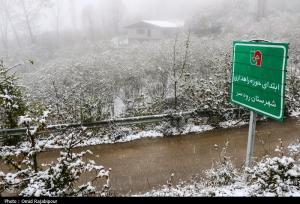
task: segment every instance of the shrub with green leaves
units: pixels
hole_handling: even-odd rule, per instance
[[[284,192],[288,192],[290,186],[299,186],[300,182],[300,169],[299,165],[295,164],[295,160],[290,157],[282,156],[284,157],[280,157],[266,158],[262,160],[258,163],[252,168],[246,169],[246,172],[250,175],[249,182],[257,185],[257,192],[269,192],[277,194],[275,195],[280,195]]]
[[[18,79],[15,75],[14,73],[10,73],[10,68],[5,67],[2,60],[1,62],[0,60],[0,117],[0,121],[5,124],[0,124],[3,128],[13,128],[17,127],[18,117],[19,115],[23,115],[26,110],[26,107],[20,87],[16,84]]]

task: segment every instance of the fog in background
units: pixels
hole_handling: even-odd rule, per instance
[[[159,20],[183,20],[188,25],[202,18],[204,27],[208,18],[213,24],[221,19],[223,23],[227,21],[232,24],[238,24],[243,22],[248,23],[246,18],[253,18],[253,20],[259,16],[260,5],[259,1],[249,0],[145,0],[0,0],[0,17],[1,39],[3,47],[10,47],[18,44],[19,47],[24,44],[39,43],[43,38],[55,40],[62,38],[71,33],[75,36],[79,36],[99,40],[116,36],[123,32],[124,26],[142,19]],[[295,0],[284,1],[282,0],[261,0],[265,5],[263,17],[269,16],[277,12],[287,12],[287,14],[297,13],[299,8],[299,1]]]
[[[200,8],[205,8],[211,5],[220,3],[224,0],[212,0],[206,1],[200,0],[191,0],[187,1],[181,0],[153,0],[149,1],[145,0],[21,0],[1,0],[2,7],[1,11],[3,12],[1,18],[3,22],[7,18],[6,11],[8,11],[13,21],[17,24],[26,19],[21,19],[23,14],[23,7],[21,3],[23,1],[28,12],[28,17],[34,27],[35,32],[56,31],[57,29],[57,24],[59,24],[59,30],[64,31],[78,29],[84,29],[89,24],[94,23],[96,28],[104,28],[106,23],[111,23],[112,19],[116,18],[117,23],[121,26],[137,19],[162,19],[166,20],[175,19],[185,19],[189,17]],[[14,17],[19,18],[19,20],[14,18]]]
[[[15,71],[29,103],[42,104],[53,109],[56,117],[51,123],[58,123],[101,120],[115,116],[124,117],[142,115],[160,114],[173,109],[188,110],[193,108],[206,107],[218,111],[232,108],[227,99],[227,93],[230,76],[232,45],[233,40],[245,40],[260,39],[290,43],[288,70],[288,74],[300,72],[300,0],[134,0],[0,0],[0,59],[6,67],[14,67],[9,71]],[[148,40],[143,42],[127,43],[123,46],[115,46],[114,42],[125,39],[128,34],[125,26],[145,20],[184,21],[184,27],[178,30],[177,37],[171,36],[157,40]],[[295,87],[295,94],[289,97],[290,102],[299,93]]]

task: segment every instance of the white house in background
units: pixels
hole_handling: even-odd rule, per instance
[[[127,31],[128,42],[137,41],[142,41],[157,40],[170,37],[174,37],[176,33],[181,28],[185,25],[183,22],[160,21],[149,20],[143,20],[136,23],[126,26],[125,28]]]

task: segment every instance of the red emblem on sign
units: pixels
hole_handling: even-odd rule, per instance
[[[262,64],[262,52],[258,50],[257,52],[256,50],[253,56],[253,61],[255,61],[256,66],[260,67]]]

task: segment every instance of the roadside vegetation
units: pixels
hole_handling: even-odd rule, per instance
[[[239,168],[236,168],[227,152],[227,149],[230,144],[227,141],[220,151],[220,159],[214,163],[211,169],[206,170],[199,176],[188,182],[183,182],[177,185],[170,183],[158,189],[156,189],[144,194],[135,195],[135,196],[182,197],[281,197],[300,196],[300,167],[299,162],[300,144],[298,139],[296,142],[285,147],[283,147],[280,141],[278,146],[275,150],[277,156],[272,153],[272,155],[268,155],[254,162],[252,166]]]

